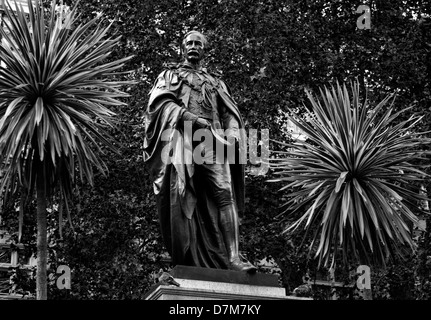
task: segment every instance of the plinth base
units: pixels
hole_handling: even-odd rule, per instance
[[[236,271],[194,267],[177,265],[170,273],[180,285],[179,287],[171,285],[157,284],[150,289],[145,298],[147,300],[281,300],[289,299],[294,300],[311,300],[308,298],[302,298],[291,296],[287,296],[284,288],[279,287],[278,280],[278,276],[274,275],[256,273],[252,274]]]

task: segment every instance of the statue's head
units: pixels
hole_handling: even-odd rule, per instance
[[[202,59],[204,55],[204,52],[208,45],[208,42],[205,36],[201,33],[195,30],[189,32],[184,36],[182,44],[182,50],[185,60],[193,64],[198,64]]]

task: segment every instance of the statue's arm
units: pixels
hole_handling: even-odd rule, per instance
[[[168,69],[160,73],[157,78],[150,93],[149,106],[149,111],[156,109],[165,102],[169,100],[173,103],[177,105],[178,108],[182,109],[180,121],[181,126],[187,121],[191,121],[194,126],[197,121],[198,116],[188,111],[182,102],[178,97],[181,90],[181,88],[184,84],[179,78],[177,74],[174,70]]]
[[[210,128],[210,124],[206,119],[198,117],[197,115],[186,110],[182,115],[182,119],[183,123],[187,121],[191,121],[192,122],[192,126],[196,128]]]
[[[219,111],[221,119],[223,126],[226,131],[226,135],[228,138],[232,136],[237,139],[239,139],[239,126],[240,128],[239,122],[237,118],[234,113],[230,111],[222,100],[220,104],[219,105]],[[220,80],[220,84],[223,90],[230,95],[230,90],[224,82]]]

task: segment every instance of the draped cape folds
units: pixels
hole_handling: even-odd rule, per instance
[[[195,176],[195,165],[192,160],[192,132],[185,129],[181,120],[183,114],[186,110],[191,89],[187,78],[193,70],[181,69],[168,69],[162,72],[157,79],[151,92],[145,116],[144,158],[153,180],[153,186],[156,197],[161,230],[166,247],[172,258],[174,266],[178,264],[212,268],[227,269],[228,265],[227,250],[219,226],[219,211],[214,202],[209,195],[202,180]],[[240,219],[244,211],[244,162],[237,159],[234,163],[229,164],[235,203]],[[244,123],[237,107],[226,85],[220,80],[201,70],[200,75],[215,83],[219,98],[219,103],[223,103],[225,107],[236,119],[240,129],[244,127]],[[244,130],[240,130],[240,142],[235,146],[238,155],[244,155],[246,148]]]

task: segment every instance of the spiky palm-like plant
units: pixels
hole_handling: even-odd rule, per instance
[[[5,8],[5,27],[0,32],[3,42],[0,48],[0,59],[4,65],[0,69],[0,162],[3,175],[0,187],[4,191],[12,192],[24,190],[29,195],[36,189],[37,208],[37,299],[47,299],[46,270],[47,256],[46,203],[48,197],[59,191],[65,197],[69,197],[74,183],[75,169],[79,171],[81,178],[93,183],[93,167],[105,173],[106,167],[96,151],[105,146],[115,149],[105,127],[114,125],[113,118],[114,113],[107,107],[121,105],[119,98],[127,96],[121,90],[121,86],[131,83],[127,81],[114,81],[113,77],[130,57],[110,62],[106,60],[120,38],[106,38],[109,27],[104,27],[98,17],[85,24],[74,25],[77,20],[76,6],[67,14],[56,12],[55,0],[52,3],[49,18],[45,18],[46,14],[39,1],[28,1],[28,14],[18,5],[13,11],[11,7]]]
[[[282,189],[293,190],[285,204],[285,213],[302,215],[295,222],[285,229],[285,232],[293,232],[303,225],[307,232],[312,230],[314,234],[310,247],[319,259],[319,264],[327,265],[332,256],[332,262],[340,251],[344,261],[353,257],[360,263],[374,263],[383,264],[389,256],[402,255],[404,249],[414,248],[414,243],[409,232],[408,221],[416,223],[417,219],[411,208],[426,198],[411,189],[411,185],[421,180],[427,175],[417,167],[417,163],[423,159],[426,152],[421,150],[421,146],[429,144],[431,140],[414,133],[415,127],[420,118],[414,115],[404,121],[394,121],[407,109],[393,113],[393,95],[388,96],[372,109],[365,100],[361,105],[358,82],[353,82],[351,88],[351,96],[345,84],[320,89],[320,99],[316,99],[308,90],[307,94],[312,107],[307,109],[307,116],[305,120],[290,116],[290,120],[309,138],[303,143],[286,144],[288,151],[278,153],[277,158],[271,161],[271,166],[280,177],[272,180],[285,183]]]

